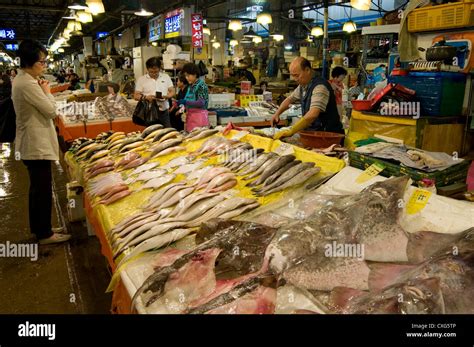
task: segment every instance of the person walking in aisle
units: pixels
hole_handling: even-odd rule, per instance
[[[69,235],[54,232],[51,225],[52,209],[52,179],[51,162],[59,160],[59,147],[53,119],[57,116],[55,102],[50,90],[49,81],[39,79],[47,65],[47,50],[39,42],[27,39],[22,41],[19,47],[18,54],[20,61],[20,70],[13,83],[12,96],[13,103],[17,118],[16,125],[15,157],[23,162],[28,170],[30,183],[29,192],[29,221],[31,232],[35,234],[40,244],[60,243],[71,239]]]

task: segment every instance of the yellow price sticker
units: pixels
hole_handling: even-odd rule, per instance
[[[376,176],[385,169],[385,165],[384,167],[383,165],[378,163],[374,163],[358,176],[356,180],[356,183],[361,184],[366,182],[372,178]]]
[[[411,215],[416,214],[423,210],[424,208],[427,204],[432,193],[429,191],[421,189],[416,189],[411,196],[407,204],[407,214]]]

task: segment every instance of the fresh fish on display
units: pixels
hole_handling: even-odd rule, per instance
[[[188,172],[187,179],[189,182],[193,180],[198,179],[204,176],[207,172],[213,168],[213,166],[209,166],[211,165],[207,166],[189,173]]]
[[[135,256],[153,249],[157,249],[170,244],[183,238],[191,233],[193,229],[175,229],[165,233],[157,235],[142,242],[135,247],[134,247],[132,251],[125,256],[118,265],[119,266]]]
[[[166,184],[167,184],[176,178],[176,175],[172,174],[167,175],[163,176],[156,178],[155,178],[149,181],[144,185],[139,188],[138,190],[149,189],[157,189]]]
[[[140,157],[130,162],[119,169],[120,170],[125,170],[132,169],[138,167],[142,165],[148,161],[148,158],[142,157],[140,155]]]
[[[249,175],[244,178],[246,180],[250,180],[255,178],[258,176],[265,170],[276,162],[276,161],[281,157],[276,154],[272,155],[270,155],[270,158],[266,161],[258,168]]]
[[[141,181],[146,182],[152,179],[160,177],[166,174],[168,172],[165,170],[158,169],[158,170],[149,171],[143,172],[136,177],[129,177],[125,182],[128,184],[130,184]]]
[[[87,160],[92,157],[95,153],[104,149],[108,146],[104,144],[94,144],[84,155],[84,153],[79,156],[78,157],[79,160]]]
[[[152,143],[154,138],[159,134],[159,130],[162,130],[160,129],[156,130],[150,133],[144,138],[145,142],[150,143]]]
[[[182,141],[179,139],[169,139],[165,141],[152,146],[149,150],[152,152],[151,155],[151,157],[155,156],[155,155],[160,153],[160,152],[165,150],[171,147],[174,147],[180,145]]]
[[[257,289],[240,297],[236,300],[232,302],[213,309],[205,313],[209,314],[273,314],[275,311],[277,292],[274,288],[259,286]]]
[[[262,153],[263,149],[253,149],[248,151],[244,151],[242,155],[240,156],[228,166],[232,171],[237,171],[241,168],[246,164],[249,164],[256,159],[259,154]]]
[[[226,173],[231,173],[230,169],[221,167],[214,167],[206,172],[196,184],[198,190],[199,189],[204,188],[209,182],[219,175]]]
[[[152,206],[161,209],[167,208],[173,206],[178,203],[183,199],[193,193],[195,189],[194,187],[184,187],[184,189],[181,189],[175,193],[175,195],[166,200],[162,203],[158,205],[157,205]]]
[[[119,153],[124,147],[136,142],[140,142],[143,143],[143,139],[140,137],[128,137],[128,138],[124,140],[118,148]]]
[[[97,145],[97,144],[95,141],[91,140],[91,142],[86,142],[82,144],[75,154],[77,156],[75,157],[80,157],[80,156],[85,154],[88,151]]]
[[[169,207],[177,203],[182,195],[187,194],[183,198],[193,192],[195,188],[188,187],[183,184],[178,185],[176,184],[170,189],[165,192],[161,192],[161,190],[150,199],[150,202],[143,208],[148,210],[153,209],[159,209]],[[171,202],[175,202],[170,205],[168,204]],[[184,189],[187,192],[183,193]],[[164,204],[167,206],[162,206]]]
[[[153,142],[157,142],[158,141],[165,135],[171,132],[175,132],[177,130],[173,128],[165,128],[160,130],[159,130],[155,137],[154,136]]]
[[[92,166],[88,168],[86,172],[89,174],[90,174],[99,169],[106,167],[113,167],[115,164],[116,163],[112,160],[108,158],[104,158],[104,159],[98,161],[92,164]]]
[[[206,192],[209,192],[216,188],[220,187],[221,186],[225,183],[229,181],[236,181],[236,179],[233,173],[223,173],[221,174],[216,176],[207,184],[206,188]]]
[[[132,300],[133,304],[143,306],[151,309],[155,312],[169,312],[166,308],[174,308],[173,313],[181,313],[185,312],[194,313],[206,312],[231,302],[246,294],[248,291],[243,291],[238,294],[232,291],[236,288],[244,286],[250,288],[248,281],[265,270],[265,250],[275,233],[275,229],[252,223],[226,221],[224,222],[212,223],[213,230],[206,230],[208,236],[194,250],[181,256],[174,261],[172,265],[160,268],[145,281]],[[178,294],[184,294],[188,300],[179,302]],[[165,305],[165,301],[173,304]],[[231,293],[237,295],[225,295]],[[256,281],[258,287],[259,280]]]
[[[113,195],[119,192],[126,190],[128,190],[128,186],[125,184],[119,184],[110,188],[105,194],[99,195],[102,199],[102,200],[106,200],[110,198]]]
[[[144,208],[146,208],[151,205],[160,201],[164,201],[164,196],[167,195],[167,199],[170,195],[167,194],[173,194],[177,191],[184,188],[186,184],[187,183],[182,181],[180,182],[174,183],[167,185],[159,190],[151,196]],[[170,190],[172,190],[172,193],[169,193]]]
[[[221,215],[219,218],[224,219],[231,219],[239,216],[247,212],[259,207],[261,205],[257,202],[250,204],[236,209],[232,211],[230,211]]]
[[[217,195],[219,193],[195,193],[183,199],[181,204],[179,204],[172,210],[168,216],[169,217],[174,217],[183,213],[188,210],[196,203],[201,200],[209,198]],[[224,198],[223,196],[222,198],[219,202],[223,200]]]
[[[263,186],[260,190],[261,191],[265,189],[271,189],[279,186],[285,183],[294,177],[298,174],[306,169],[308,169],[313,167],[316,165],[312,162],[305,162],[297,165],[291,168],[287,171],[283,173],[280,177],[275,180],[275,182]]]
[[[215,192],[222,192],[230,189],[236,186],[237,184],[237,179],[234,178],[221,185],[214,187],[216,188],[208,189],[206,188],[207,191],[212,193]]]
[[[112,166],[105,166],[100,168],[99,168],[89,173],[89,174],[87,177],[87,179],[91,179],[94,178],[100,174],[112,171],[114,170],[114,167]]]
[[[183,156],[182,156],[175,158],[170,161],[166,164],[161,167],[166,170],[170,170],[179,166],[182,166],[187,164],[191,162],[191,159],[187,157]]]
[[[265,163],[269,160],[276,157],[278,155],[270,151],[270,153],[263,153],[257,157],[256,161],[251,162],[249,166],[240,173],[239,174],[239,175],[244,176],[250,174],[255,171],[257,170]]]
[[[142,225],[125,234],[123,238],[118,238],[114,239],[112,244],[113,248],[113,251],[114,255],[118,255],[120,251],[124,249],[124,245],[140,235],[141,235],[155,226],[161,225],[162,223],[161,221],[157,220],[150,222]]]
[[[119,234],[127,228],[132,225],[142,220],[155,215],[155,213],[153,212],[139,212],[137,213],[125,218],[117,224],[112,228],[111,228],[109,233],[112,234]]]
[[[260,191],[257,195],[265,196],[270,194],[284,190],[290,187],[293,187],[301,184],[305,182],[313,176],[320,172],[320,168],[316,168],[312,168],[306,169],[298,174],[288,181],[280,186],[270,189],[264,189]]]
[[[247,186],[256,186],[261,184],[269,177],[274,173],[287,164],[295,160],[295,156],[291,155],[284,155],[286,156],[281,156],[265,169],[262,172],[260,177],[256,180],[252,182],[247,184]]]
[[[124,183],[120,174],[115,172],[111,172],[106,175],[99,178],[90,179],[87,184],[92,195],[102,195],[106,193],[108,189],[113,186],[119,184]]]
[[[158,162],[150,162],[152,163],[147,163],[140,166],[135,169],[131,174],[132,175],[136,175],[142,173],[142,172],[150,170],[160,165],[160,163]]]
[[[126,154],[123,159],[122,159],[117,163],[116,168],[118,168],[126,165],[132,161],[137,159],[141,157],[140,156],[138,153],[131,152]]]
[[[330,305],[337,313],[354,314],[441,314],[448,313],[445,309],[445,304],[439,278],[437,276],[425,279],[418,279],[405,283],[400,283],[384,289],[382,293],[369,293],[349,288],[340,287],[333,290],[330,296]]]
[[[293,167],[301,163],[301,161],[297,160],[296,160],[289,163],[277,170],[274,174],[270,175],[267,179],[263,181],[262,185],[264,186],[262,187],[268,186],[278,179],[282,174],[286,172]]]
[[[149,126],[142,131],[141,136],[144,139],[153,132],[160,129],[163,129],[163,125],[159,124],[154,124]]]
[[[192,136],[193,137],[187,136],[185,139],[186,142],[194,141],[208,137],[218,133],[220,131],[213,129],[208,129],[210,130],[205,130],[198,133]]]
[[[185,150],[185,148],[181,146],[173,146],[175,147],[170,147],[164,150],[163,150],[156,154],[152,155],[153,159],[154,158],[167,155],[173,153]]]
[[[168,217],[181,221],[190,221],[196,218],[202,216],[206,212],[220,203],[225,200],[225,197],[221,195],[216,195],[208,196],[211,194],[201,194],[195,202],[191,204],[189,199],[189,207],[187,208],[184,207],[185,204],[183,199],[183,207],[177,206],[178,211],[175,217]]]
[[[106,200],[101,200],[100,202],[101,204],[108,205],[122,199],[123,198],[131,194],[131,191],[129,190],[124,190],[113,195],[109,198]]]
[[[114,244],[121,239],[123,239],[133,231],[138,229],[151,223],[155,222],[159,219],[159,215],[155,213],[151,214],[153,215],[148,215],[147,217],[138,219],[119,232],[114,233],[113,235],[114,239],[113,238]]]
[[[226,138],[220,137],[212,137],[204,142],[198,150],[192,153],[191,154],[191,155],[196,156],[209,152],[215,149],[217,146],[227,142]]]
[[[177,131],[173,131],[161,136],[162,137],[158,140],[153,142],[156,143],[161,143],[169,139],[178,139],[182,140],[182,138],[179,132]]]
[[[143,145],[144,141],[137,141],[130,144],[123,146],[119,151],[119,153],[124,153],[132,149],[135,149]]]
[[[196,161],[196,162],[188,164],[183,165],[174,171],[175,174],[187,174],[195,171],[199,168],[200,168],[204,161]]]
[[[95,161],[104,157],[108,155],[109,153],[109,151],[107,150],[99,150],[99,151],[92,155],[90,159],[89,160],[90,163],[94,163]]]

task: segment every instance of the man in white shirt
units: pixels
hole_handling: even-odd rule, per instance
[[[160,122],[166,127],[171,127],[169,120],[169,116],[167,111],[169,107],[169,100],[175,95],[175,91],[173,83],[169,75],[161,71],[161,60],[157,57],[152,57],[146,61],[147,74],[138,78],[136,82],[136,86],[134,96],[134,100],[139,100],[143,97],[149,101],[155,100],[158,104],[161,111],[166,111],[160,117]],[[161,93],[161,98],[156,97],[157,92]]]

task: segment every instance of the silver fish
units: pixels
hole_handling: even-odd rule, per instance
[[[233,210],[223,214],[218,218],[225,219],[231,219],[235,217],[237,217],[247,212],[259,207],[261,205],[257,202],[256,202]]]
[[[278,155],[272,152],[270,153],[264,153],[258,156],[256,160],[250,163],[248,167],[243,171],[238,174],[244,176],[253,172],[261,167],[264,163],[272,158],[274,158]]]
[[[125,228],[120,232],[118,232],[114,235],[116,240],[117,239],[123,238],[125,237],[131,232],[134,230],[139,228],[149,223],[154,222],[158,220],[158,214],[154,213],[146,218],[135,221],[134,223]]]
[[[272,189],[268,189],[260,192],[259,193],[258,195],[262,195],[264,196],[280,191],[284,190],[291,187],[296,186],[305,182],[320,171],[320,168],[310,168],[301,172],[285,183],[280,186],[276,187]]]
[[[177,146],[182,142],[180,139],[176,139],[172,138],[174,139],[170,139],[158,144],[151,147],[150,148],[151,152],[152,152],[150,157],[153,157],[158,154],[164,150],[168,149],[168,148]]]
[[[149,189],[157,189],[175,179],[176,175],[172,174],[168,174],[170,175],[167,175],[155,178],[149,181],[144,185],[139,188],[138,189],[138,190]]]
[[[180,204],[173,209],[168,216],[173,217],[183,213],[188,210],[196,203],[201,200],[209,198],[217,195],[219,193],[195,193],[183,199]]]
[[[224,173],[215,177],[210,181],[206,187],[206,192],[208,192],[218,187],[223,185],[227,182],[231,180],[235,180],[235,178],[234,174],[230,173]]]
[[[186,137],[186,141],[193,141],[205,138],[213,135],[219,132],[220,131],[213,129],[209,129],[211,130],[205,130],[192,137]]]
[[[187,209],[181,208],[179,213],[174,218],[181,221],[190,221],[196,218],[202,216],[206,212],[212,208],[213,208],[218,204],[225,200],[225,197],[221,195],[215,195],[217,196],[207,197],[198,201],[192,205]]]
[[[130,225],[136,222],[146,218],[154,214],[153,212],[139,212],[139,213],[131,215],[131,216],[125,218],[117,224],[112,228],[111,228],[109,233],[112,234],[117,233],[121,231]]]
[[[164,169],[168,170],[181,166],[185,165],[191,162],[190,158],[183,156],[181,156],[173,159],[163,166],[161,167]]]
[[[176,131],[176,129],[172,128],[166,128],[159,130],[157,134],[154,138],[152,142],[155,142],[159,140],[165,135],[171,132]]]
[[[279,178],[282,174],[286,172],[291,168],[301,163],[301,161],[297,160],[296,160],[289,163],[282,167],[273,174],[266,179],[263,183],[263,185],[264,187],[269,185],[271,184]]]
[[[261,184],[269,177],[274,173],[287,164],[295,160],[295,156],[291,155],[286,155],[279,158],[273,163],[264,170],[262,172],[260,177],[256,180],[252,182],[247,184],[247,186],[256,186]]]
[[[160,165],[160,163],[158,162],[150,162],[152,163],[147,163],[140,166],[135,169],[131,174],[134,175],[140,174],[142,172],[150,170]]]
[[[168,148],[163,150],[158,153],[153,155],[153,158],[157,158],[158,157],[167,155],[173,153],[181,151],[184,151],[185,149],[184,147],[177,145],[179,146],[169,147]]]
[[[194,163],[192,163],[181,166],[173,173],[177,174],[187,174],[196,170],[205,162],[203,161],[197,161]]]
[[[161,189],[155,194],[150,198],[148,204],[147,203],[143,208],[148,210],[153,209],[161,204],[166,201],[179,191],[186,188],[185,182],[179,182],[172,184],[168,185]]]
[[[157,124],[149,126],[142,131],[141,136],[144,139],[150,134],[155,131],[161,129],[163,129],[163,125],[159,124]]]
[[[154,207],[161,209],[167,208],[173,206],[179,202],[186,197],[193,193],[195,189],[194,187],[183,187],[185,188],[178,191],[172,196],[167,199],[166,199],[160,204],[155,204]]]
[[[305,162],[297,165],[291,168],[286,172],[284,173],[272,183],[264,186],[261,190],[271,189],[285,183],[298,174],[306,169],[314,167],[315,164],[311,162]]]
[[[275,163],[275,162],[281,157],[276,154],[272,155],[268,155],[271,157],[269,159],[262,164],[259,168],[254,171],[249,175],[243,178],[246,180],[250,180],[255,178],[260,175],[263,171]]]

